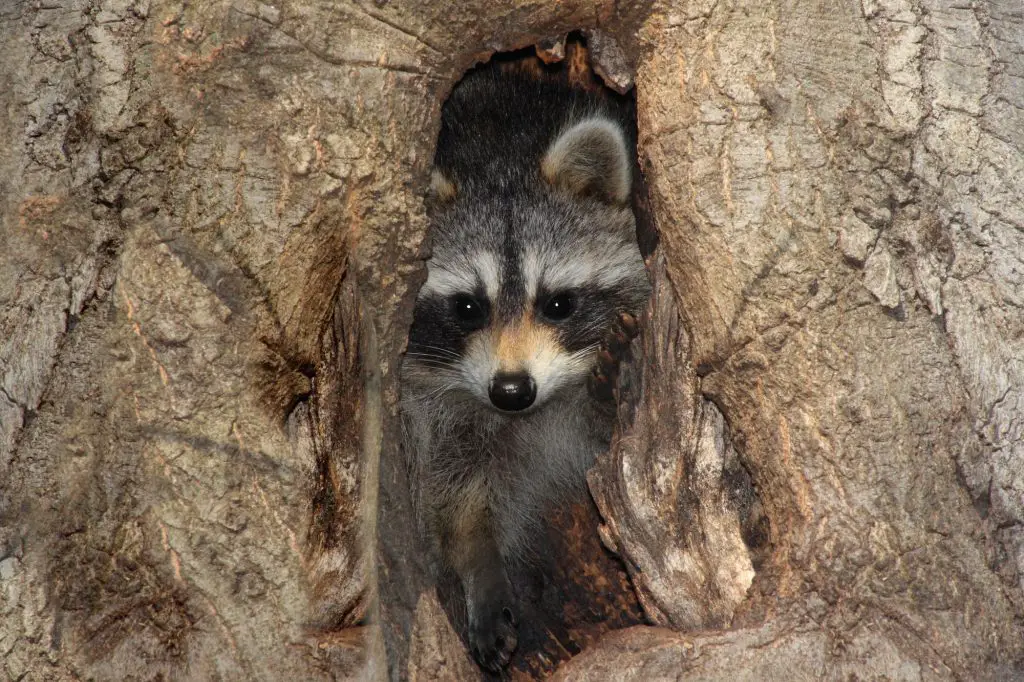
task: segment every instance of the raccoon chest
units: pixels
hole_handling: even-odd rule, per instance
[[[572,419],[560,419],[554,415],[531,415],[532,419],[516,418],[494,418],[488,415],[483,418],[466,424],[445,436],[441,433],[435,441],[441,450],[447,450],[467,465],[483,466],[493,463],[510,465],[525,464],[539,457],[547,459],[565,456],[577,450],[588,450],[593,433],[589,433]]]
[[[546,480],[559,485],[571,485],[583,481],[587,469],[597,454],[607,447],[608,438],[607,429],[603,423],[581,418],[577,412],[551,409],[528,420],[512,420],[498,428],[481,435],[483,439],[470,448],[476,455],[466,464],[493,479],[526,479],[538,484]]]

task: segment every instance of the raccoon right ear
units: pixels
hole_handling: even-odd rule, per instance
[[[580,121],[561,133],[549,147],[541,163],[541,171],[544,178],[553,186],[578,196],[592,196],[609,204],[624,205],[629,198],[631,187],[631,164],[624,135],[620,126],[608,119],[595,117]]]
[[[458,193],[458,189],[454,182],[447,177],[442,170],[434,168],[431,173],[431,181],[428,190],[428,196],[440,203],[444,204],[454,200]]]

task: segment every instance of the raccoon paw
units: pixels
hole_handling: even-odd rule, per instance
[[[497,673],[507,666],[518,643],[517,628],[518,621],[514,607],[496,602],[482,605],[470,615],[469,630],[469,641],[472,654],[480,666],[489,671]]]
[[[620,312],[605,337],[597,354],[597,362],[589,378],[588,387],[592,396],[601,401],[614,401],[617,397],[615,392],[620,363],[627,358],[631,341],[640,332],[637,318],[627,312]]]

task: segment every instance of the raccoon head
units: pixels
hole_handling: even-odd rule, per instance
[[[540,406],[568,388],[582,385],[594,363],[597,348],[618,311],[637,313],[648,297],[649,285],[635,236],[635,220],[629,205],[631,165],[624,137],[617,123],[594,116],[575,123],[556,136],[532,170],[485,178],[452,178],[439,169],[433,173],[431,214],[434,239],[427,280],[418,296],[403,373],[432,394],[470,396],[489,407],[505,413],[525,413]]]

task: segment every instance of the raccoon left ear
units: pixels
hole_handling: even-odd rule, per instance
[[[579,122],[562,132],[549,147],[541,163],[541,171],[544,178],[553,186],[579,196],[591,196],[610,204],[622,205],[627,202],[631,188],[631,165],[624,135],[619,125],[607,119],[594,117]]]

